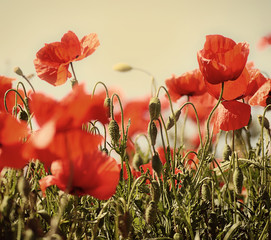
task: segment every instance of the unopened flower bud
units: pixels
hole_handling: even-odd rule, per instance
[[[155,153],[152,158],[152,166],[153,170],[157,173],[158,176],[160,176],[163,168],[163,166],[159,156],[157,153]]]
[[[119,128],[118,123],[113,119],[112,119],[109,124],[108,127],[110,136],[113,143],[117,143],[120,137]]]
[[[15,73],[20,76],[24,76],[24,75],[21,69],[19,68],[21,67],[15,67],[14,70]]]
[[[243,175],[242,171],[240,167],[237,167],[234,172],[233,175],[233,183],[235,191],[237,194],[241,194],[243,185]]]
[[[138,152],[136,152],[133,157],[133,162],[132,160],[133,167],[136,171],[140,171],[140,167],[143,163],[143,159],[142,158]]]
[[[264,128],[268,130],[269,130],[270,126],[270,125],[268,120],[265,116],[264,118],[263,122],[264,120],[263,124]],[[259,122],[261,126],[262,124],[262,122],[263,116],[259,115],[258,116],[257,115],[258,119]]]
[[[20,194],[26,198],[28,198],[30,192],[30,188],[29,183],[25,178],[24,176],[21,176],[18,181],[17,187]]]
[[[131,217],[129,213],[130,212],[125,212],[124,214],[119,216],[118,219],[119,222],[118,223],[119,230],[123,238],[125,239],[127,238],[129,234],[132,221],[131,222]]]
[[[73,88],[78,85],[78,81],[76,79],[72,79],[71,82],[72,88]]]
[[[228,161],[229,161],[229,157],[231,156],[232,152],[232,151],[229,145],[227,144],[226,144],[223,151],[223,160]]]
[[[183,238],[183,236],[179,233],[175,233],[173,236],[173,240],[182,240]]]
[[[106,97],[104,101],[104,106],[107,110],[107,117],[109,118],[111,115],[110,109],[111,103],[111,99],[108,97]]]
[[[158,119],[161,112],[161,105],[160,101],[158,97],[152,97],[149,103],[149,107],[150,119],[152,120],[154,120]]]
[[[201,191],[201,195],[203,200],[206,201],[210,201],[211,199],[211,192],[208,184],[206,183],[205,182],[202,186]]]
[[[148,126],[148,131],[151,142],[151,144],[153,147],[156,143],[157,132],[157,128],[154,122],[152,121],[151,121]]]
[[[166,129],[168,130],[174,126],[174,119],[173,115],[174,114],[170,115],[167,121],[166,125]],[[175,121],[177,122],[180,116],[181,112],[181,111],[179,108],[176,112],[175,110],[174,117],[175,115]]]
[[[132,67],[130,65],[123,63],[119,63],[115,65],[114,64],[113,68],[115,71],[126,72],[132,70]]]
[[[156,219],[157,207],[155,202],[154,201],[150,201],[150,202],[147,207],[145,213],[145,219],[148,224],[152,224],[154,223]]]
[[[27,123],[28,119],[28,115],[26,111],[22,109],[21,109],[18,115],[19,120],[26,121]]]
[[[151,192],[152,200],[156,203],[158,203],[160,198],[160,190],[158,182],[156,180],[152,180],[151,183]]]

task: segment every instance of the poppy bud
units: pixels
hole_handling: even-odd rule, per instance
[[[140,167],[143,163],[143,159],[142,158],[138,152],[137,151],[134,155],[133,160],[133,167],[136,171],[140,171]]]
[[[25,110],[21,109],[18,116],[19,120],[26,121],[27,123],[28,119],[28,115]]]
[[[132,70],[132,67],[130,65],[123,63],[119,63],[113,66],[113,70],[122,72],[126,72]]]
[[[161,173],[163,166],[159,156],[157,153],[155,153],[152,158],[152,167],[153,169],[157,174],[159,177],[161,174]]]
[[[166,125],[166,129],[168,130],[174,126],[174,119],[173,115],[174,114],[170,115],[167,121]],[[174,116],[175,114],[175,121],[177,122],[180,116],[181,112],[181,111],[179,108],[176,112],[175,110]]]
[[[20,194],[26,198],[28,198],[30,191],[30,187],[28,182],[25,178],[24,176],[21,176],[18,181],[17,187]]]
[[[149,107],[150,119],[153,120],[158,119],[161,112],[161,105],[160,101],[158,97],[152,97],[149,103]]]
[[[235,191],[237,194],[241,194],[243,185],[243,174],[241,168],[237,167],[234,172],[233,175],[233,182]]]
[[[148,224],[153,224],[155,222],[156,218],[157,207],[155,202],[154,201],[150,201],[150,202],[147,207],[146,210],[145,215],[145,219]]]
[[[132,221],[131,222],[131,217],[129,213],[130,212],[125,212],[124,214],[119,216],[118,220],[118,224],[119,230],[123,238],[125,239],[127,238],[129,234]]]
[[[159,203],[158,202],[160,198],[160,190],[158,182],[156,180],[152,180],[151,183],[151,193],[152,199],[155,203]]]
[[[75,79],[71,80],[72,89],[73,88],[78,85],[78,81]]]
[[[104,101],[104,105],[107,110],[107,116],[110,117],[111,116],[110,109],[111,103],[111,99],[108,97],[106,97]]]
[[[157,128],[154,122],[153,121],[149,123],[148,127],[148,131],[151,142],[151,144],[153,147],[156,143],[157,132]]]
[[[15,67],[14,70],[15,73],[20,76],[24,76],[23,72],[22,71],[19,67]]]
[[[268,119],[265,117],[264,116],[264,120],[263,125],[265,129],[269,130],[270,126]],[[263,116],[259,115],[258,116],[257,115],[258,119],[259,122],[261,126],[262,124],[262,120]]]
[[[179,233],[175,233],[173,236],[173,240],[182,240],[183,238],[183,236]]]
[[[201,194],[203,201],[210,201],[211,199],[211,192],[209,187],[208,184],[204,183],[202,186],[201,190]]]
[[[223,151],[223,160],[229,161],[229,156],[231,156],[232,152],[232,151],[229,145],[227,144],[226,144]]]
[[[120,137],[119,128],[118,124],[114,119],[112,120],[111,120],[108,126],[110,136],[113,143],[117,143]]]

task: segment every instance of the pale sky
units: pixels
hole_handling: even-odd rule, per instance
[[[93,32],[97,33],[101,44],[93,55],[74,64],[75,71],[79,82],[85,82],[90,92],[97,81],[103,81],[108,87],[113,86],[123,91],[127,97],[140,97],[150,94],[150,78],[142,72],[133,71],[125,73],[116,72],[112,69],[113,65],[119,62],[124,62],[136,67],[144,69],[154,75],[158,85],[164,85],[164,81],[173,74],[179,75],[198,67],[196,55],[197,51],[203,48],[206,34],[221,34],[232,39],[237,42],[248,42],[250,46],[249,61],[254,61],[256,67],[270,74],[271,70],[271,47],[262,51],[256,50],[256,44],[261,37],[271,32],[271,0],[253,0],[202,0],[198,1],[172,0],[167,1],[163,0],[80,0],[76,1],[60,0],[0,0],[0,30],[1,34],[0,47],[0,75],[16,78],[23,81],[20,77],[16,76],[12,69],[19,65],[26,75],[36,72],[33,63],[36,52],[47,43],[58,41],[69,30],[75,32],[80,40],[83,36]],[[58,98],[70,92],[70,82],[58,87],[54,87],[36,77],[31,81],[37,91],[44,91]]]

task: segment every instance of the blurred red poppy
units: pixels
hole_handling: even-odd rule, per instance
[[[24,144],[23,141],[28,135],[29,131],[26,124],[18,122],[14,117],[9,114],[4,113],[0,111],[0,171],[5,167],[20,169],[24,167],[28,162],[28,158],[23,157],[22,152]]]
[[[236,44],[232,39],[225,37],[221,35],[206,35],[206,41],[202,50],[198,51],[197,56],[199,67],[206,81],[212,84],[218,84],[227,81],[232,81],[237,79],[241,74],[245,66],[249,52],[249,45],[245,42]]]
[[[0,111],[6,111],[5,109],[4,102],[4,98],[6,91],[12,88],[12,81],[16,80],[14,79],[16,78],[11,78],[3,76],[0,76]],[[11,98],[9,95],[7,100],[8,109],[11,110],[14,105],[14,99],[16,98]],[[11,109],[9,108],[11,105]]]
[[[214,134],[218,133],[219,129],[220,129],[224,131],[236,130],[241,128],[247,125],[249,121],[251,112],[251,107],[247,104],[234,100],[230,101],[223,101],[218,107],[216,111],[212,120],[214,124],[213,129]]]
[[[172,101],[176,101],[180,98],[185,95],[190,96],[195,96],[203,94],[206,90],[205,84],[204,81],[202,74],[199,69],[194,69],[196,70],[190,71],[185,73],[179,77],[175,77],[175,75],[171,75],[173,76],[165,81],[169,94],[172,100]]]
[[[266,107],[267,105],[271,103],[271,79],[267,79],[265,83],[261,85],[261,86],[249,100],[248,103],[253,106],[257,105],[260,106]]]
[[[70,62],[78,61],[92,54],[100,44],[97,36],[94,32],[86,36],[85,36],[79,41],[78,37],[71,31],[69,31],[62,36],[61,42],[55,42],[47,44],[37,52],[36,57],[34,61],[35,68],[38,75],[41,79],[46,81],[51,84],[57,86],[65,83],[67,79],[72,76],[68,70]]]
[[[101,200],[109,199],[115,192],[119,181],[120,171],[118,165],[114,159],[99,151],[92,146],[92,151],[87,153],[83,151],[76,156],[67,156],[67,159],[64,159],[53,161],[51,167],[51,171],[52,175],[49,175],[43,178],[39,181],[41,189],[44,193],[46,188],[52,185],[56,185],[60,189],[74,195],[90,195]],[[73,146],[69,151],[73,152]]]
[[[264,36],[259,40],[257,45],[258,49],[262,50],[266,48],[267,46],[271,45],[271,34],[267,34],[269,35]]]

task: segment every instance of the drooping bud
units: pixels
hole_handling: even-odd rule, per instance
[[[72,89],[78,85],[78,81],[76,79],[72,79],[71,81]]]
[[[119,128],[118,123],[113,119],[112,119],[109,124],[108,127],[110,136],[113,143],[117,143],[120,137]]]
[[[183,238],[183,236],[179,233],[175,233],[173,236],[173,240],[182,240]]]
[[[268,130],[269,130],[270,126],[270,125],[268,120],[265,116],[264,118],[263,122],[264,120],[263,124],[264,128]],[[258,119],[259,122],[261,126],[262,124],[262,122],[263,116],[259,115],[258,116],[257,115]]]
[[[108,97],[106,97],[104,101],[104,106],[107,110],[107,116],[108,118],[111,117],[110,106],[111,108],[111,99]]]
[[[159,156],[157,153],[155,153],[152,158],[152,166],[153,170],[157,173],[158,176],[160,176],[163,168],[163,166]]]
[[[126,72],[132,70],[132,67],[130,65],[123,63],[119,63],[113,66],[113,70],[122,72]]]
[[[211,199],[211,192],[208,184],[206,183],[205,182],[202,186],[201,190],[201,194],[203,201],[210,201]]]
[[[236,168],[233,174],[233,181],[234,189],[237,194],[241,194],[243,185],[243,175],[242,171],[240,167],[236,167]]]
[[[168,119],[166,124],[166,128],[167,130],[171,129],[174,125],[174,119],[173,115],[174,114],[170,115]],[[181,111],[179,108],[176,112],[175,110],[174,117],[175,115],[175,121],[177,122],[180,116],[181,112]]]
[[[148,224],[152,224],[154,223],[156,219],[157,207],[155,202],[154,201],[150,201],[150,202],[147,207],[145,213],[145,219]]]
[[[151,121],[148,126],[148,133],[151,141],[151,145],[154,146],[156,143],[157,132],[157,128],[154,122],[152,121]]]
[[[20,76],[24,76],[24,75],[21,69],[19,68],[21,67],[15,67],[14,70],[15,73]]]
[[[133,162],[132,160],[133,167],[136,171],[140,171],[140,167],[143,163],[143,159],[142,158],[138,152],[136,152],[133,157]]]
[[[149,107],[150,119],[152,120],[154,120],[158,119],[161,112],[161,105],[160,101],[158,97],[152,97],[149,103]]]
[[[227,144],[226,144],[223,151],[223,160],[228,161],[229,161],[229,157],[231,156],[232,152],[232,151],[229,145]]]

